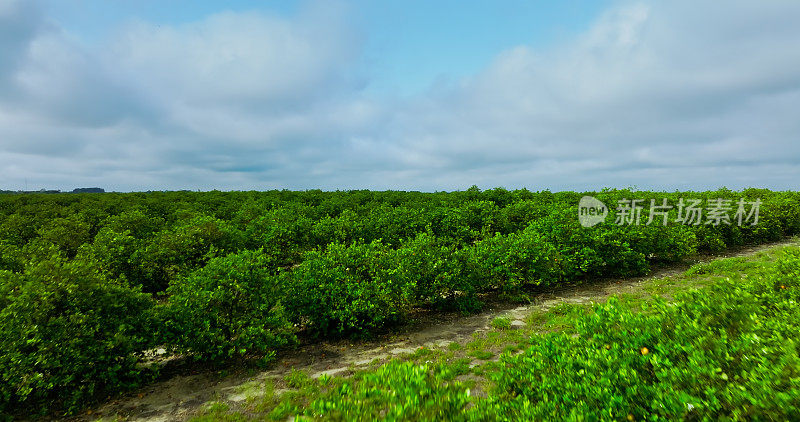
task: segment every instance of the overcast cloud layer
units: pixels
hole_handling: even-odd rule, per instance
[[[347,4],[312,3],[290,18],[254,12],[220,13],[192,23],[173,27],[145,22],[131,23],[100,44],[85,46],[30,0],[0,0],[0,189],[43,188],[103,187],[109,190],[212,189],[262,189],[281,188],[447,190],[480,187],[590,190],[608,186],[668,189],[740,188],[750,186],[797,190],[800,171],[800,1],[716,1],[622,2],[601,15],[583,34],[543,50],[511,45],[476,75],[410,96],[369,95],[366,88],[378,76],[357,67],[367,35],[352,27]]]

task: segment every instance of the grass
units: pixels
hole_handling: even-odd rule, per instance
[[[507,317],[497,317],[492,320],[491,324],[492,328],[496,329],[497,330],[506,330],[511,328],[511,319]]]
[[[368,369],[356,369],[352,377],[323,377],[314,380],[302,371],[294,371],[283,380],[284,392],[276,395],[276,388],[270,380],[263,386],[264,394],[236,406],[217,403],[201,412],[194,421],[233,421],[257,419],[282,420],[301,412],[311,404],[322,406],[326,403],[338,403],[337,395],[349,391],[363,391],[376,388],[374,395],[367,394],[363,400],[395,406],[394,398],[383,396],[392,379],[385,370],[411,370],[401,365],[416,365],[437,376],[417,386],[436,404],[444,390],[449,395],[466,393],[470,397],[485,397],[492,385],[491,378],[501,369],[497,358],[518,353],[530,344],[532,336],[553,332],[574,333],[576,322],[580,316],[594,312],[594,305],[561,302],[547,309],[532,310],[523,320],[526,325],[513,330],[510,317],[496,317],[490,323],[490,330],[476,333],[465,343],[451,343],[442,348],[420,348],[413,353]],[[695,265],[682,273],[665,277],[647,279],[617,296],[619,302],[633,310],[648,309],[648,304],[657,297],[670,299],[680,292],[695,289],[702,289],[723,280],[733,280],[764,276],[775,266],[775,261],[790,251],[800,250],[796,245],[769,249],[751,256],[721,259]],[[598,303],[604,302],[606,298],[596,298]],[[385,383],[375,382],[376,377]],[[435,407],[425,409],[435,412]]]

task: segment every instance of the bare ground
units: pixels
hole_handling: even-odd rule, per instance
[[[604,301],[612,295],[641,292],[644,281],[681,274],[692,264],[724,257],[749,256],[768,249],[798,244],[796,238],[763,245],[742,248],[715,255],[700,256],[686,263],[655,269],[649,276],[641,277],[605,279],[574,285],[542,289],[533,295],[534,300],[526,305],[498,302],[492,303],[481,313],[469,316],[453,313],[424,313],[413,322],[397,329],[393,333],[362,341],[344,340],[309,343],[289,351],[282,352],[275,363],[268,369],[243,368],[222,370],[184,365],[165,371],[160,380],[148,386],[108,401],[69,419],[76,421],[94,420],[98,419],[157,422],[186,420],[210,401],[222,401],[235,406],[244,402],[266,379],[281,380],[295,368],[317,377],[324,374],[345,376],[357,369],[366,367],[375,360],[382,361],[396,356],[411,353],[421,347],[442,348],[453,342],[465,343],[471,340],[474,334],[490,330],[490,322],[500,316],[511,318],[513,326],[523,325],[525,317],[535,310],[546,310],[563,302],[581,304]]]

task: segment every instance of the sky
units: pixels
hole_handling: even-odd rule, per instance
[[[475,1],[366,0],[270,1],[0,0],[0,189],[69,189],[98,186],[112,191],[318,189],[462,190],[471,186],[584,191],[611,187],[668,190],[762,187],[798,190],[800,167],[800,1]]]

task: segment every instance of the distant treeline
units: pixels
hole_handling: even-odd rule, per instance
[[[61,190],[52,190],[42,189],[38,191],[18,191],[4,190],[0,190],[0,194],[23,194],[40,193],[51,194],[62,193]],[[76,188],[70,193],[103,193],[106,191],[102,188],[93,187],[89,188]]]

